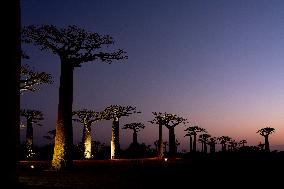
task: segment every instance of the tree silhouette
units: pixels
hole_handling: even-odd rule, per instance
[[[23,65],[21,66],[21,70],[20,89],[20,93],[22,93],[26,91],[31,91],[33,92],[39,90],[36,86],[42,84],[51,84],[53,83],[51,75],[44,72],[37,72],[33,70],[27,65]]]
[[[169,156],[171,157],[175,155],[176,151],[176,143],[174,129],[176,126],[182,123],[185,124],[187,123],[187,119],[178,116],[175,114],[165,113],[163,114],[164,120],[164,125],[168,128],[169,132]]]
[[[216,143],[217,139],[216,137],[211,137],[209,140],[208,145],[209,143],[210,149],[210,153],[214,153],[216,150],[215,145],[216,147],[217,141]]]
[[[202,152],[207,153],[207,147],[208,139],[212,136],[206,133],[203,134],[199,135],[199,141],[202,145]]]
[[[40,48],[40,50],[48,50],[60,57],[61,68],[59,94],[58,111],[56,126],[56,133],[54,151],[52,162],[52,167],[57,170],[67,169],[71,168],[73,164],[72,155],[73,138],[72,121],[73,86],[73,74],[74,68],[79,67],[84,63],[99,60],[103,62],[110,63],[114,60],[118,60],[127,58],[124,51],[120,49],[114,52],[102,52],[97,50],[99,49],[114,44],[113,38],[107,35],[102,36],[97,33],[92,33],[73,25],[66,28],[58,28],[53,25],[43,25],[39,26],[32,25],[24,27],[22,31],[22,38],[23,42],[34,44]]]
[[[164,124],[165,126],[165,115],[160,112],[152,112],[153,116],[154,114],[154,119],[150,121],[149,122],[153,124],[158,124],[159,128],[159,134],[158,143],[158,147],[157,154],[158,158],[163,158],[164,155],[163,150],[163,143],[162,128]]]
[[[21,116],[25,117],[26,119],[26,144],[25,142],[26,148],[26,158],[30,159],[35,157],[35,154],[33,148],[33,126],[34,124],[38,126],[42,126],[39,122],[45,118],[43,118],[43,114],[42,112],[37,110],[24,109],[22,110],[21,111]]]
[[[128,116],[134,113],[142,113],[138,111],[136,111],[136,107],[128,106],[113,105],[106,107],[102,112],[102,119],[110,120],[114,121],[112,123],[112,129],[111,148],[111,159],[115,159],[119,158],[120,145],[119,138],[119,119],[124,116]]]
[[[165,155],[167,152],[167,150],[168,142],[166,141],[163,142],[164,150]]]
[[[228,142],[229,144],[228,149],[231,151],[236,151],[238,148],[239,141],[238,143],[236,140],[232,139]]]
[[[241,147],[245,147],[245,144],[248,142],[245,140],[241,140],[240,142],[239,140],[239,145],[241,145]]]
[[[198,126],[191,126],[185,129],[185,131],[187,131],[186,137],[187,136],[193,135],[193,147],[192,152],[196,152],[196,139],[197,133],[203,132],[207,132],[206,131],[205,129]]]
[[[133,130],[133,140],[132,144],[135,145],[139,144],[138,143],[137,138],[137,133],[141,130],[139,129],[144,129],[145,127],[145,125],[144,124],[139,122],[140,123],[135,123],[125,124],[123,128],[121,129],[129,129]]]
[[[154,143],[156,153],[157,151],[158,153],[159,140],[155,140]]]
[[[98,155],[101,145],[102,145],[100,141],[92,141],[92,149],[95,149],[93,150],[95,155]]]
[[[193,140],[192,136],[194,136],[194,132],[190,132],[190,131],[183,137],[188,136],[190,137],[190,152],[194,151],[193,150]]]
[[[220,136],[222,137],[218,137],[217,139],[220,143],[222,146],[222,150],[223,152],[227,151],[227,143],[232,139],[228,136]]]
[[[73,117],[76,116],[73,119],[73,121],[82,123],[84,127],[83,128],[82,142],[83,146],[84,158],[86,159],[90,159],[92,156],[92,143],[91,128],[92,124],[93,124],[102,119],[101,113],[99,112],[94,111],[85,109],[81,109],[83,110],[73,111]]]
[[[266,152],[270,152],[269,142],[268,138],[271,133],[275,132],[275,129],[270,127],[267,127],[263,128],[257,131],[257,133],[258,133],[265,138],[265,144],[264,142],[265,146],[265,150]]]
[[[265,150],[265,144],[264,144],[260,142],[258,142],[260,143],[256,146],[258,150],[262,151]]]
[[[42,136],[46,139],[51,141],[51,144],[54,144],[55,134],[56,136],[56,130],[54,129],[49,131],[48,130],[47,135]]]
[[[177,138],[175,141],[175,148],[176,146],[175,152],[179,151],[178,150],[178,146],[181,144],[178,140]]]

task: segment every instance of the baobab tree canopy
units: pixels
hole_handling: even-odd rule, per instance
[[[271,134],[271,133],[275,132],[275,129],[270,127],[267,127],[263,128],[257,131],[257,133],[258,133],[262,136],[266,136]]]
[[[27,64],[21,66],[21,71],[20,88],[20,92],[23,93],[25,91],[31,91],[33,92],[39,90],[36,86],[42,84],[51,84],[53,83],[51,75],[47,73],[43,72],[39,72],[32,70]]]
[[[40,126],[42,125],[38,122],[44,119],[43,114],[42,112],[38,110],[24,109],[20,111],[21,115],[21,116],[26,117],[26,119],[31,121],[31,123],[35,124],[35,123],[39,126]]]
[[[138,132],[141,130],[139,129],[144,129],[145,127],[145,125],[143,123],[139,122],[140,123],[135,123],[125,124],[123,128],[121,129],[130,129],[134,131],[134,132]]]
[[[117,59],[115,60],[123,59],[127,58],[124,51],[120,49],[114,52],[98,52],[95,50],[114,44],[113,38],[108,35],[100,35],[97,33],[87,31],[74,25],[70,25],[65,28],[59,28],[53,25],[42,25],[38,26],[34,25],[30,25],[23,28],[22,33],[22,41],[26,43],[31,43],[40,47],[41,50],[51,50],[55,54],[59,55],[63,59],[68,60],[68,64],[72,64],[72,67],[80,67],[81,63],[87,62],[99,59],[104,62],[111,63],[112,60]]]
[[[119,118],[124,116],[128,116],[134,113],[141,113],[140,111],[136,111],[136,107],[128,106],[112,105],[110,105],[103,110],[102,114],[102,118],[108,120],[116,118]]]
[[[94,122],[98,121],[102,119],[101,113],[99,112],[98,112],[91,110],[83,109],[81,110],[73,111],[73,116],[77,116],[79,118],[73,118],[73,121],[83,123],[85,125],[90,124]]]

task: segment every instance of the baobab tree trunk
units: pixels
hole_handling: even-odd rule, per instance
[[[222,144],[222,151],[225,151],[223,152],[227,151],[227,146],[224,142],[224,144]]]
[[[196,152],[196,134],[192,135],[194,136],[193,139],[193,152]]]
[[[159,124],[159,133],[158,148],[158,158],[163,158],[163,146],[162,131],[162,124]]]
[[[269,142],[268,137],[268,135],[266,135],[264,136],[265,140],[265,150],[266,152],[270,152]]]
[[[135,130],[133,133],[133,144],[136,145],[138,144],[137,136],[137,132]]]
[[[84,158],[86,159],[90,159],[91,157],[91,145],[92,141],[91,136],[91,124],[88,124],[84,125],[83,131],[82,144],[83,142],[84,152]]]
[[[190,136],[190,152],[192,152],[192,136],[190,134],[189,138]]]
[[[28,158],[32,158],[33,154],[33,131],[32,122],[31,120],[27,120],[26,141],[26,157]]]
[[[204,153],[207,153],[207,145],[205,141],[203,145],[204,145]]]
[[[111,148],[111,159],[115,159],[119,158],[120,145],[119,138],[119,117],[118,119],[117,117],[113,119],[112,130]]]
[[[168,128],[169,130],[169,156],[171,157],[175,155],[176,149],[175,140],[174,127],[170,127]]]
[[[215,144],[211,143],[213,144],[210,144],[210,153],[214,153],[215,151]]]
[[[73,67],[65,61],[61,59],[61,73],[60,80],[59,95],[58,114],[56,126],[56,131],[54,151],[52,163],[52,168],[57,170],[68,169],[72,168],[73,164],[72,155],[73,141],[72,118],[72,114],[73,92]]]

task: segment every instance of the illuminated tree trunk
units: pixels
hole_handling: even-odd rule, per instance
[[[265,150],[266,152],[270,152],[269,142],[268,137],[270,135],[266,135],[264,136],[265,140]]]
[[[26,157],[28,158],[32,158],[33,156],[33,129],[31,120],[28,119],[27,121],[26,140],[26,154],[27,152]]]
[[[162,126],[163,125],[159,124],[159,132],[158,147],[158,156],[159,158],[163,158],[163,146],[162,131]]]
[[[112,130],[111,148],[111,159],[115,159],[119,158],[120,145],[119,140],[119,117],[118,119],[117,117],[113,119]]]
[[[135,130],[133,133],[133,144],[136,145],[138,144],[137,136],[137,132]]]
[[[193,139],[193,152],[196,152],[196,133],[192,136],[194,136]]]
[[[91,124],[86,124],[88,125],[84,125],[83,132],[82,142],[84,146],[84,158],[86,159],[90,159],[91,157],[91,145],[92,141],[91,136]]]
[[[169,130],[169,156],[171,157],[175,155],[176,151],[176,147],[175,142],[176,142],[175,140],[174,127],[170,127],[168,128]]]
[[[57,170],[68,169],[72,168],[73,163],[72,158],[73,139],[72,120],[72,114],[73,92],[73,67],[65,61],[61,59],[61,73],[60,80],[59,95],[58,114],[56,126],[56,131],[54,151],[52,163],[52,167]]]

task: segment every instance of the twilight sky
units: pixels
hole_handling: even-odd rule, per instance
[[[22,0],[22,25],[37,24],[53,24],[59,27],[65,27],[69,25],[76,25],[89,31],[111,35],[116,43],[110,48],[114,49],[123,48],[129,56],[128,60],[114,61],[111,65],[100,62],[90,62],[74,70],[74,91],[73,110],[85,108],[99,111],[112,104],[135,106],[142,114],[121,118],[121,125],[132,122],[141,122],[146,125],[145,129],[138,133],[138,141],[153,145],[154,141],[158,138],[158,127],[147,122],[153,119],[152,111],[174,113],[188,119],[189,123],[187,126],[198,125],[204,128],[213,136],[227,135],[236,140],[246,139],[249,145],[256,145],[264,139],[255,131],[266,126],[274,127],[277,131],[270,136],[271,149],[284,150],[284,0],[185,0],[172,1],[160,0],[123,0],[119,1],[111,0],[51,0],[47,1],[29,0]],[[27,92],[21,96],[21,108],[31,108],[43,111],[45,118],[42,127],[34,127],[35,145],[41,145],[49,142],[43,137],[48,131],[55,128],[57,110],[60,69],[59,57],[48,52],[41,52],[36,47],[23,45],[23,49],[30,55],[31,59],[22,63],[27,63],[39,71],[44,71],[52,74],[55,82],[51,85],[40,85],[41,90],[35,93]],[[109,145],[111,137],[111,121],[97,122],[93,127],[93,140],[98,140]],[[181,125],[176,127],[176,137],[180,142],[179,150],[189,150],[189,138],[184,137],[185,126]],[[132,131],[120,129],[121,148],[126,148],[132,140]],[[74,122],[74,143],[77,144],[81,139],[83,126]],[[164,140],[168,140],[168,130],[164,127]],[[25,129],[21,129],[21,134],[24,141]]]

